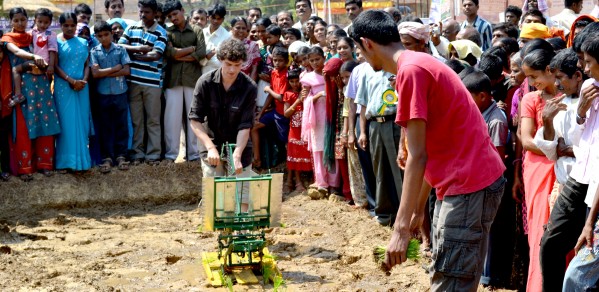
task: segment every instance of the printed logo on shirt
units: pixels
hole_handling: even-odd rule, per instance
[[[395,92],[395,90],[391,89],[386,89],[388,90],[384,91],[381,97],[382,101],[382,103],[378,110],[378,114],[382,116],[387,108],[388,107],[390,107],[395,108],[398,101],[398,98]]]

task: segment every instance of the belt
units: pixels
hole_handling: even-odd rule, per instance
[[[370,118],[370,121],[375,121],[380,123],[384,123],[390,121],[395,121],[396,117],[396,115],[394,114],[390,115],[380,116],[374,116]]]

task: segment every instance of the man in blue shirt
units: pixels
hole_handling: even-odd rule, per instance
[[[163,81],[162,75],[163,65],[163,54],[166,48],[167,38],[166,30],[159,25],[155,20],[157,9],[157,0],[138,0],[139,13],[141,21],[128,27],[119,41],[120,45],[125,48],[130,55],[132,60],[129,93],[129,102],[134,132],[132,145],[134,164],[139,164],[145,159],[151,165],[158,165],[161,153],[161,100]],[[148,135],[147,140],[147,148],[144,144],[144,135],[146,131],[146,126]]]
[[[482,18],[478,16],[479,0],[462,0],[462,10],[464,14],[467,18],[461,25],[461,29],[468,27],[473,27],[480,33],[481,37],[481,49],[484,51],[491,47],[492,43],[492,27],[490,23]]]
[[[101,156],[103,161],[99,168],[101,172],[108,174],[115,158],[119,169],[124,170],[128,169],[128,164],[125,159],[127,150],[128,138],[127,115],[128,103],[127,86],[124,76],[128,76],[130,72],[129,65],[131,61],[125,49],[112,43],[113,36],[111,25],[101,20],[94,28],[95,34],[100,44],[92,48],[90,52],[92,75],[97,81],[98,104],[99,108],[98,113],[97,126],[99,137]]]

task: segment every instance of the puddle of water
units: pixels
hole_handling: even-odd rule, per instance
[[[180,275],[176,275],[176,279],[181,279],[187,281],[189,285],[194,286],[199,286],[203,284],[206,279],[204,274],[202,265],[200,260],[197,260],[189,264],[185,264],[180,267],[181,271]]]

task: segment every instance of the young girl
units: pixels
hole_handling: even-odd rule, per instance
[[[288,171],[287,180],[287,184],[290,188],[294,185],[293,180],[295,177],[295,190],[302,192],[306,190],[301,180],[300,171],[312,171],[312,157],[307,147],[307,143],[301,139],[303,107],[303,100],[299,95],[301,90],[300,75],[300,70],[290,70],[288,74],[288,80],[291,90],[284,93],[283,100],[285,103],[285,117],[290,118],[290,127],[288,139],[287,158],[287,167]]]
[[[345,98],[343,106],[343,129],[340,136],[340,142],[346,146],[347,150],[347,157],[350,187],[353,201],[356,207],[367,207],[365,184],[364,178],[359,160],[357,149],[354,144],[349,145],[347,140],[348,136],[350,103],[354,100],[350,98]],[[349,79],[354,68],[359,64],[355,61],[351,60],[346,62],[341,66],[340,73],[341,80],[344,86],[343,92],[345,93]]]
[[[355,45],[352,39],[348,37],[342,37],[338,40],[336,48],[337,49],[337,53],[334,57],[340,58],[343,62],[346,62],[351,60],[355,60],[354,49]]]
[[[325,165],[331,172],[335,172],[338,181],[342,183],[342,197],[339,193],[339,190],[333,190],[331,200],[341,200],[352,201],[345,146],[340,140],[343,129],[343,118],[342,114],[345,97],[342,91],[343,85],[340,75],[340,71],[343,61],[338,58],[332,58],[326,62],[323,71],[325,77],[326,99],[326,110],[325,141],[325,147],[323,152]]]
[[[32,35],[33,41],[33,48],[34,54],[41,56],[44,62],[43,66],[36,66],[33,61],[28,61],[13,67],[14,93],[13,97],[8,104],[9,107],[13,107],[18,104],[24,101],[26,97],[22,94],[21,87],[21,74],[25,72],[29,72],[33,74],[38,75],[46,73],[49,78],[54,74],[54,60],[56,59],[57,45],[57,33],[47,30],[51,24],[53,15],[49,9],[41,8],[35,12],[35,26],[28,34]]]
[[[22,180],[28,181],[33,178],[32,173],[37,170],[46,175],[51,175],[54,164],[54,135],[60,132],[60,127],[53,97],[50,90],[50,84],[48,76],[44,74],[36,76],[23,72],[21,85],[24,93],[28,98],[19,106],[13,108],[13,134],[9,141],[11,149],[11,166],[13,173],[19,175]],[[29,47],[32,42],[32,36],[26,33],[27,19],[27,13],[21,6],[9,10],[9,15],[12,31],[4,34],[0,42],[1,46],[6,49],[7,55],[13,67],[21,64],[27,60],[33,60],[38,67],[47,62],[40,56],[29,52]],[[2,116],[10,115],[12,111],[2,107]],[[2,92],[6,90],[4,82],[2,82]]]
[[[323,76],[323,71],[325,60],[324,52],[322,48],[318,47],[312,47],[308,54],[310,64],[314,71],[305,74],[300,80],[302,84],[302,97],[304,100],[304,113],[302,119],[302,140],[307,141],[308,149],[312,154],[314,165],[315,184],[310,187],[318,190],[307,193],[312,199],[319,199],[328,196],[328,191],[329,187],[338,188],[339,182],[335,173],[329,172],[324,163],[323,157],[325,133],[326,106],[325,89],[325,80]]]
[[[540,268],[539,255],[540,248],[539,244],[549,217],[549,210],[548,199],[550,195],[556,178],[553,164],[534,143],[533,139],[537,130],[543,126],[542,115],[543,109],[547,100],[555,98],[561,94],[555,84],[555,77],[549,66],[551,60],[556,54],[551,50],[538,49],[531,52],[525,56],[522,62],[522,68],[531,85],[535,86],[537,91],[527,93],[521,101],[520,110],[521,115],[520,119],[522,145],[526,151],[523,163],[523,178],[527,208],[528,234],[530,250],[529,255],[530,260],[527,287],[527,291],[542,291],[542,276]]]
[[[300,75],[300,79],[306,74],[313,71],[309,61],[308,54],[310,50],[310,48],[306,46],[307,47],[301,47],[298,51],[297,55],[298,61],[298,63],[303,70],[302,71]]]

